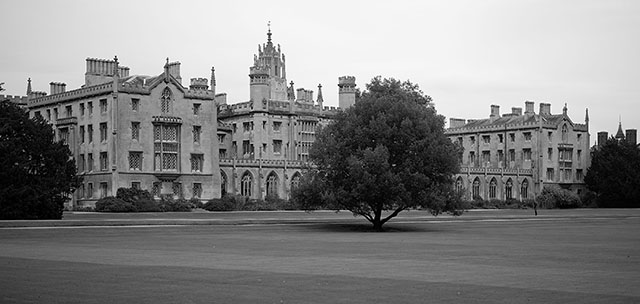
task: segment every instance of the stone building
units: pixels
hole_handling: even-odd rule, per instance
[[[534,113],[534,102],[526,101],[524,114],[521,107],[513,107],[511,113],[500,115],[500,107],[492,104],[490,118],[468,120],[451,118],[446,134],[452,141],[457,142],[465,149],[461,161],[461,172],[456,175],[456,188],[464,192],[467,199],[477,198],[488,199],[516,199],[520,200],[534,198],[546,184],[554,184],[578,193],[585,189],[584,176],[590,163],[589,117],[587,110],[584,124],[575,123],[569,118],[566,103],[561,114],[551,114],[551,104],[540,103],[539,113]]]
[[[318,85],[317,97],[314,98],[314,91],[302,88],[295,88],[292,80],[287,86],[286,59],[279,45],[274,45],[270,29],[267,34],[267,42],[258,46],[258,54],[254,55],[253,64],[249,69],[250,88],[250,100],[233,104],[227,104],[226,95],[220,94],[215,97],[219,106],[219,116],[218,135],[221,176],[221,193],[237,194],[253,198],[264,198],[270,195],[289,199],[292,187],[297,185],[303,168],[309,163],[309,150],[315,140],[317,128],[329,123],[339,109],[323,105],[322,85]],[[339,102],[340,107],[349,107],[355,103],[355,77],[346,76],[338,78]]]
[[[616,133],[613,137],[617,140],[625,140],[633,144],[637,144],[637,129],[628,129],[623,132],[622,123],[620,120],[619,124],[618,129]],[[597,144],[596,148],[604,144],[609,138],[608,131],[601,131],[597,133]]]
[[[217,134],[217,113],[214,99],[215,87],[213,81],[210,89],[206,78],[193,78],[189,87],[182,86],[179,62],[166,62],[163,72],[156,76],[129,75],[129,68],[119,65],[117,58],[110,60],[87,58],[86,63],[85,84],[78,89],[67,91],[64,83],[50,82],[50,95],[43,92],[32,91],[30,79],[27,90],[27,105],[31,116],[42,116],[54,126],[57,138],[66,141],[77,163],[78,172],[84,179],[83,183],[73,196],[73,206],[92,206],[99,198],[116,194],[116,190],[121,187],[132,187],[150,190],[154,195],[171,194],[177,197],[209,199],[220,196],[220,177]]]

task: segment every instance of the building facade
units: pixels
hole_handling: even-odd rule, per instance
[[[534,113],[534,102],[526,101],[524,114],[519,106],[512,108],[512,112],[501,116],[499,106],[492,104],[490,117],[483,119],[461,119],[451,118],[446,134],[451,140],[460,144],[465,149],[461,161],[461,171],[456,176],[455,186],[468,199],[516,199],[521,200],[535,198],[545,185],[553,184],[580,194],[585,188],[584,176],[590,163],[589,117],[586,111],[584,124],[575,123],[569,118],[566,103],[561,114],[551,114],[551,104],[540,103],[539,113]]]
[[[68,92],[64,83],[50,82],[50,93],[32,91],[30,79],[27,88],[27,106],[31,116],[41,116],[53,124],[57,139],[67,142],[77,164],[78,173],[85,180],[73,195],[72,206],[91,206],[101,197],[114,196],[119,187],[131,187],[149,190],[156,197],[166,194],[176,197],[208,199],[220,196],[220,177],[217,134],[217,116],[214,83],[210,89],[206,78],[193,78],[189,87],[183,86],[180,71],[180,63],[167,61],[161,74],[155,76],[129,75],[129,68],[119,65],[117,58],[110,60],[87,58],[86,63],[85,84],[80,88]]]
[[[279,45],[274,45],[270,29],[267,34],[267,42],[258,46],[258,54],[254,55],[253,64],[249,69],[250,85],[250,100],[233,104],[227,104],[226,95],[220,94],[216,97],[219,107],[219,121],[218,132],[221,184],[221,193],[235,194],[257,199],[269,197],[289,198],[292,190],[299,182],[301,172],[309,163],[309,151],[315,140],[318,127],[328,124],[339,108],[323,106],[322,85],[318,85],[317,97],[314,99],[314,91],[302,88],[295,88],[292,80],[287,85],[286,59]],[[355,76],[338,77],[339,99],[340,106],[348,107],[355,103]]]

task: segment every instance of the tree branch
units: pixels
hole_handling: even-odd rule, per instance
[[[402,211],[406,209],[406,207],[398,207],[393,213],[381,221],[382,224],[386,223],[387,221],[396,216]]]

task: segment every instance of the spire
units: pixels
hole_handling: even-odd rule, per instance
[[[32,92],[31,80],[29,76],[28,81],[27,89],[26,91],[27,95],[30,95]]]
[[[621,122],[621,115],[619,118],[619,126],[617,132],[615,136],[615,138],[620,140],[625,138],[624,133],[622,129]]]
[[[320,83],[318,86],[318,92],[317,101],[318,105],[322,107],[323,103],[323,98],[321,88],[322,90],[322,86]]]
[[[268,23],[268,34],[267,32],[268,39],[268,43],[271,44],[271,36],[272,34],[270,28],[270,20]]]
[[[113,73],[114,77],[119,77],[119,64],[117,56],[118,55],[114,56],[114,63],[115,61],[114,69]]]
[[[166,64],[164,66],[164,79],[165,83],[168,83],[170,79],[169,66],[169,59],[167,56],[166,60]]]
[[[211,70],[211,77],[210,84],[211,90],[215,92],[216,81],[215,76],[215,69],[212,65]]]
[[[589,119],[589,115],[588,108],[586,108],[585,113],[585,123],[587,123],[588,125]]]

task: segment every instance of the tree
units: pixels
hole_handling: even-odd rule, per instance
[[[640,207],[640,167],[640,148],[636,145],[625,140],[619,141],[611,137],[605,144],[591,151],[591,165],[585,177],[585,181],[589,189],[597,193],[596,201],[600,207]]]
[[[355,215],[363,216],[372,223],[374,229],[380,231],[385,223],[404,210],[412,208],[427,208],[435,215],[444,212],[450,212],[457,215],[461,213],[461,203],[453,188],[453,174],[458,173],[461,148],[444,136],[444,117],[436,113],[430,98],[421,91],[418,86],[407,81],[403,82],[393,79],[383,79],[376,77],[366,87],[354,106],[338,114],[333,122],[320,131],[309,155],[317,168],[307,171],[299,187],[293,194],[294,200],[298,201],[304,209],[327,208],[350,211]],[[391,213],[382,215],[386,211]]]
[[[76,174],[76,168],[69,149],[64,143],[54,141],[54,135],[51,126],[41,117],[29,118],[27,113],[16,105],[6,100],[0,102],[0,168],[0,219],[58,219],[62,217],[64,203],[80,181]]]

